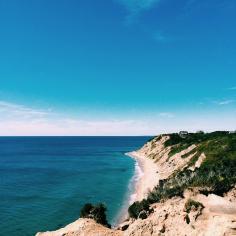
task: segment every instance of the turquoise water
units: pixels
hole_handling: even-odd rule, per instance
[[[106,204],[108,208],[108,217],[110,222],[114,223],[127,195],[129,182],[134,174],[135,165],[134,160],[125,156],[124,153],[137,149],[145,143],[149,137],[0,137],[0,218],[1,222],[0,235],[23,236],[34,235],[37,231],[54,230],[78,219],[81,206],[87,202],[95,203],[102,202]]]

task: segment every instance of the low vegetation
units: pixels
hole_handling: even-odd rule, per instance
[[[206,194],[213,193],[221,196],[232,188],[236,183],[236,134],[231,134],[228,132],[220,131],[206,134],[202,133],[190,133],[186,138],[182,138],[177,134],[170,134],[170,139],[166,141],[164,145],[167,147],[171,146],[171,151],[169,155],[172,155],[194,144],[197,146],[192,152],[185,155],[181,158],[185,158],[191,154],[195,154],[191,159],[188,164],[183,170],[175,172],[168,179],[160,181],[158,186],[151,192],[146,199],[138,203],[138,207],[143,205],[143,201],[145,201],[145,208],[148,203],[148,205],[177,196],[182,197],[185,189],[192,187],[197,187],[201,193]],[[201,166],[193,171],[188,168],[195,164],[199,157],[203,152],[206,157]],[[140,211],[136,204],[132,204],[129,209],[129,213],[135,212],[136,213],[129,216],[136,219]],[[139,208],[143,211],[142,207]]]
[[[83,218],[89,218],[94,220],[98,223],[110,228],[111,227],[109,223],[107,221],[106,214],[106,210],[107,210],[104,204],[93,205],[90,203],[86,203],[82,208],[80,212],[80,217]]]
[[[187,199],[189,200],[185,203],[185,209],[184,209],[187,214],[186,213],[185,219],[187,224],[191,223],[190,222],[190,220],[189,213],[192,212],[192,211],[198,213],[195,216],[195,220],[201,215],[204,208],[204,205],[201,203],[197,201],[191,199]]]
[[[191,199],[189,199],[185,204],[185,210],[188,214],[189,213],[193,210],[194,211],[198,210],[202,211],[204,208],[203,204],[197,201],[195,201]]]
[[[150,212],[149,206],[149,202],[146,200],[144,200],[140,202],[137,201],[135,202],[129,207],[128,212],[130,217],[133,218],[137,219],[138,218],[144,219],[147,218],[147,217]]]

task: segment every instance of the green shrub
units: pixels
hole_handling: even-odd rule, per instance
[[[80,213],[80,217],[83,218],[90,218],[89,215],[90,215],[92,210],[94,207],[92,204],[88,203],[87,203],[81,208]]]
[[[110,227],[110,225],[107,221],[106,216],[106,210],[107,210],[105,205],[100,203],[101,204],[95,205],[93,205],[89,203],[86,203],[82,208],[80,212],[80,217],[83,218],[89,218],[93,219],[98,223],[108,227]]]
[[[128,212],[130,217],[133,218],[137,219],[138,218],[145,218],[147,217],[142,217],[146,215],[146,216],[150,213],[149,204],[147,200],[143,200],[139,202],[137,201],[135,202],[129,207]]]
[[[189,212],[190,214],[191,210],[198,210],[202,211],[203,207],[204,208],[203,204],[197,201],[195,201],[191,199],[189,199],[185,204],[185,210],[188,214]]]

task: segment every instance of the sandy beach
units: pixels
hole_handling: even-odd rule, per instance
[[[134,202],[135,201],[140,201],[146,197],[149,192],[150,191],[158,184],[159,180],[158,170],[157,166],[153,161],[153,160],[147,158],[136,151],[125,154],[128,156],[135,159],[137,162],[141,170],[141,172],[135,182],[134,192],[132,196],[133,196],[130,203]]]
[[[115,225],[118,225],[128,218],[128,214],[127,210],[130,205],[136,201],[140,201],[144,199],[153,188],[158,184],[159,180],[159,175],[157,171],[158,171],[157,164],[152,161],[154,160],[149,159],[137,151],[136,151],[131,152],[124,154],[130,158],[134,158],[136,162],[134,178],[131,182],[133,190],[129,193],[128,200],[125,200],[124,206],[123,207],[117,218]]]

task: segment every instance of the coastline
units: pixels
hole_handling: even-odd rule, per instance
[[[139,153],[138,151],[132,151],[134,152],[125,153],[126,156],[135,160],[135,169],[134,174],[131,180],[130,181],[128,188],[127,196],[125,198],[123,206],[120,211],[120,212],[117,217],[117,219],[115,225],[118,225],[123,223],[128,217],[128,213],[127,211],[129,206],[133,204],[136,201],[140,201],[147,197],[149,191],[153,190],[154,187],[158,185],[159,181],[159,177],[157,164],[152,160]]]
[[[211,193],[206,196],[199,191],[197,186],[185,185],[188,181],[185,175],[180,176],[173,174],[177,171],[182,171],[184,166],[191,162],[189,161],[192,156],[191,149],[188,147],[175,154],[172,158],[168,158],[170,148],[163,145],[169,136],[161,136],[161,139],[155,139],[155,145],[146,145],[138,151],[124,154],[129,157],[129,162],[132,162],[132,170],[125,180],[129,181],[128,187],[119,216],[120,223],[115,225],[110,229],[103,226],[93,219],[81,218],[64,228],[51,232],[40,233],[35,236],[43,236],[67,234],[71,236],[75,234],[79,236],[87,235],[120,236],[149,235],[198,235],[202,234],[222,236],[225,235],[233,235],[235,231],[236,213],[235,203],[236,195],[235,181],[229,190],[224,190],[223,195],[219,196],[217,191]],[[128,214],[127,208],[135,201],[139,201],[145,199],[153,188],[157,186],[163,172],[172,175],[169,180],[170,186],[164,186],[168,194],[161,196],[152,204],[148,204],[150,211],[146,210],[148,215],[142,221],[140,215],[143,210],[142,206],[138,207],[132,206],[134,215],[134,218],[127,218]],[[163,162],[157,162],[149,157],[154,153],[153,146],[155,146],[155,153],[161,151],[161,158],[163,158]],[[182,192],[175,191],[176,185],[178,188],[181,181],[184,188]],[[187,154],[189,158],[184,158],[180,159],[180,156]],[[175,183],[171,182],[175,177],[178,182]],[[205,145],[205,140],[198,145]],[[200,154],[196,162],[201,158]],[[214,141],[211,147],[214,147]],[[208,151],[208,147],[204,150]],[[156,160],[160,160],[157,156]],[[184,159],[185,163],[181,163]],[[217,134],[213,133],[214,137]]]
[[[159,182],[159,177],[157,164],[152,160],[148,158],[136,151],[128,153],[125,154],[135,160],[137,164],[135,172],[139,171],[138,176],[136,172],[135,175],[137,175],[135,180],[134,181],[134,190],[130,197],[129,201],[129,205],[136,201],[140,201],[147,197],[148,193],[153,190],[153,189]]]

